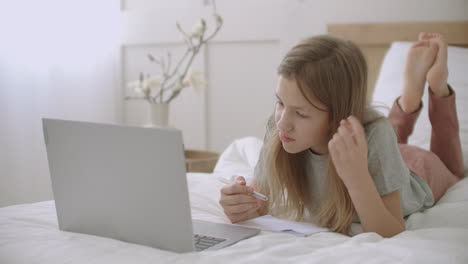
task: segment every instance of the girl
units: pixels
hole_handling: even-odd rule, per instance
[[[317,36],[302,41],[288,52],[278,68],[279,78],[276,90],[277,101],[273,117],[269,121],[264,143],[255,172],[255,177],[251,186],[247,186],[243,177],[239,176],[236,184],[224,186],[221,190],[220,203],[231,222],[238,222],[269,213],[277,216],[312,222],[336,232],[349,234],[352,222],[361,222],[364,232],[375,232],[384,237],[391,237],[405,230],[404,217],[432,206],[444,194],[447,189],[463,177],[463,166],[454,91],[447,85],[447,44],[441,35],[421,33],[418,41],[410,48],[407,58],[402,95],[396,99],[387,120],[366,104],[367,92],[367,67],[362,52],[352,42],[329,36]],[[422,107],[421,99],[426,80],[429,84],[429,114],[432,126],[431,151],[426,151],[406,144]],[[254,189],[265,194],[270,198],[269,202],[263,202],[250,195]]]

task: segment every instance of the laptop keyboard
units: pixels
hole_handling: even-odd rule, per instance
[[[226,240],[226,239],[207,236],[206,236],[195,234],[194,237],[194,242],[196,250],[197,251],[201,251],[213,246]]]

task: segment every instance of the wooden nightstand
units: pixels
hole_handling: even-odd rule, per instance
[[[185,154],[186,166],[187,172],[202,172],[209,173],[213,172],[213,170],[219,157],[219,153],[206,151],[192,150],[184,150]]]

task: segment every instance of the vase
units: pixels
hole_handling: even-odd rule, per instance
[[[151,105],[150,103],[149,124],[146,126],[153,127],[168,127],[169,125],[169,120],[168,122],[169,116],[169,104],[165,103],[152,103]]]

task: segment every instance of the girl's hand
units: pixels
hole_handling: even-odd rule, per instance
[[[257,212],[261,205],[261,201],[258,199],[250,195],[253,191],[253,187],[246,186],[246,183],[244,177],[238,176],[235,184],[225,185],[221,190],[221,196],[219,202],[223,208],[226,215],[232,223],[240,222],[259,216]]]
[[[330,154],[339,176],[348,188],[353,184],[358,184],[362,178],[369,174],[368,171],[368,147],[364,129],[359,120],[353,116],[349,116],[348,118],[340,122],[340,126],[328,144]]]

